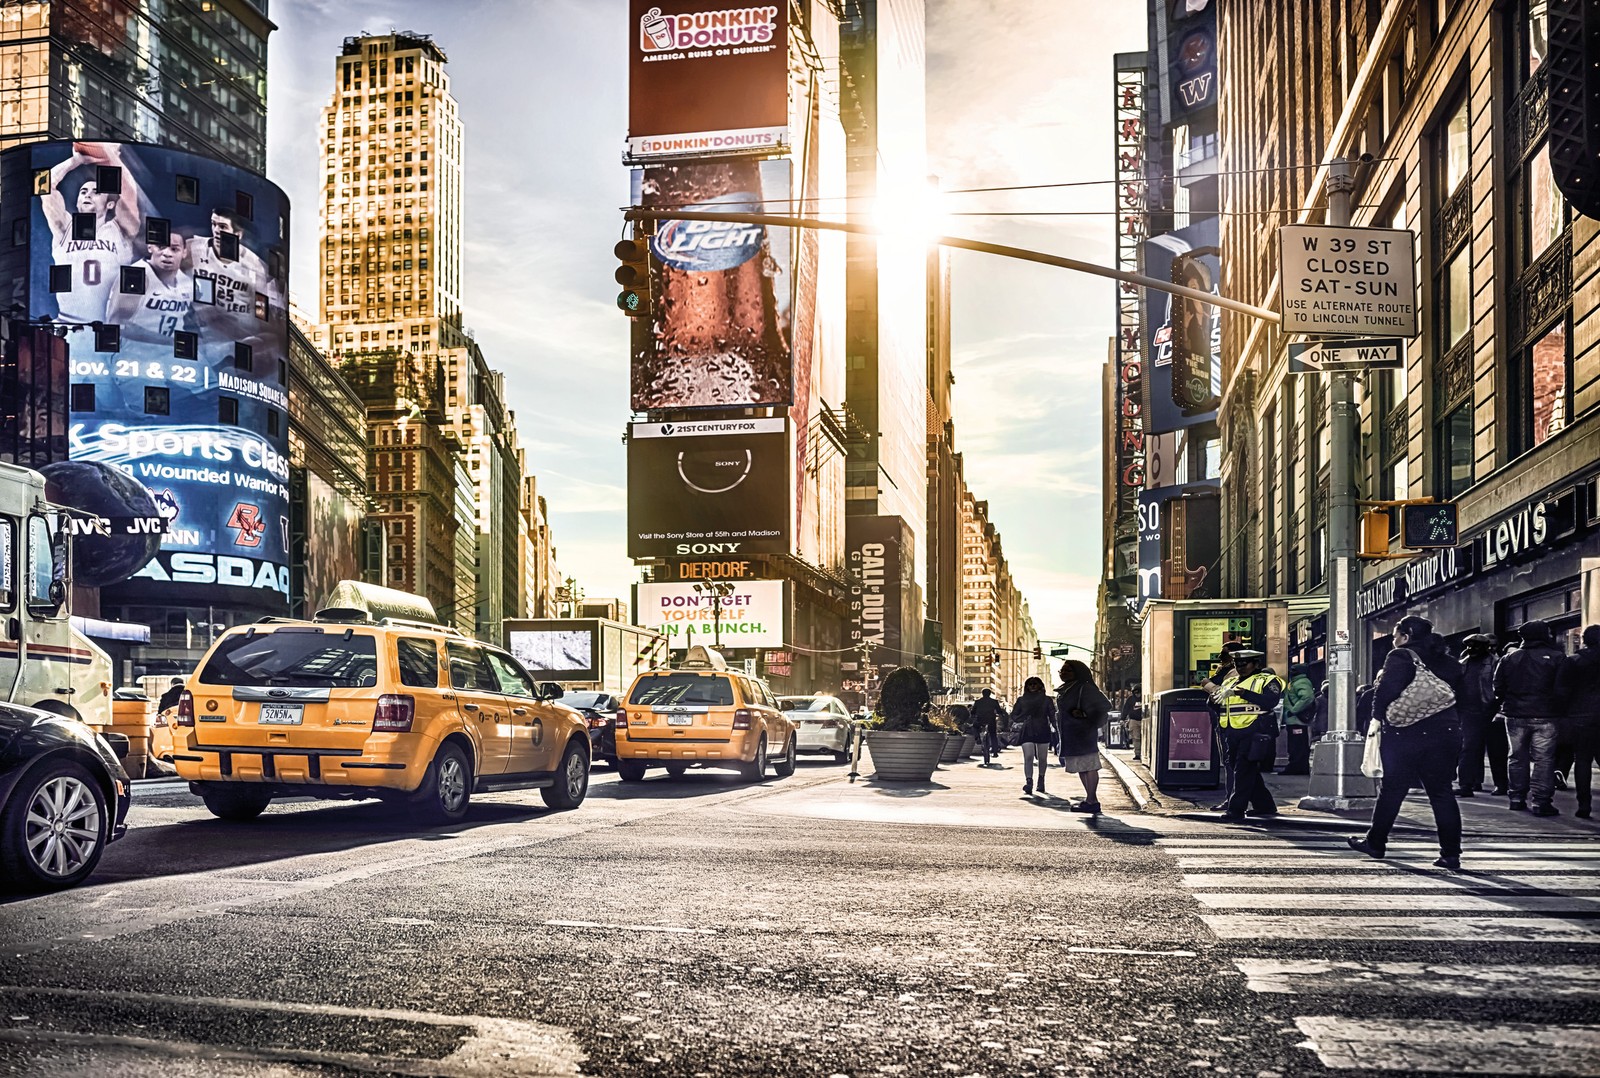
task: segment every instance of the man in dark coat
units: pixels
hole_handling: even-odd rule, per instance
[[[1565,706],[1565,714],[1561,720],[1574,751],[1574,782],[1578,802],[1577,817],[1591,818],[1591,793],[1592,767],[1600,758],[1600,625],[1590,625],[1583,630],[1581,650],[1564,660],[1558,673],[1557,690]]]
[[[1004,711],[1002,705],[994,698],[992,690],[986,688],[971,707],[974,737],[985,747],[985,755],[997,755],[1000,749],[998,734],[998,721]]]
[[[184,689],[184,680],[180,677],[173,677],[170,681],[169,687],[159,699],[157,711],[166,711],[176,707]]]
[[[1551,803],[1554,790],[1554,756],[1558,734],[1557,721],[1562,709],[1555,683],[1565,655],[1555,647],[1549,626],[1537,619],[1520,626],[1521,647],[1502,658],[1493,678],[1495,697],[1505,717],[1510,748],[1508,764],[1510,808],[1516,812],[1530,808],[1537,816],[1556,816],[1560,813]]]
[[[1487,752],[1496,796],[1504,796],[1507,788],[1507,763],[1508,749],[1504,721],[1498,718],[1494,695],[1494,676],[1497,663],[1494,637],[1484,634],[1473,634],[1465,638],[1460,662],[1463,678],[1457,697],[1457,712],[1462,727],[1463,747],[1458,766],[1457,796],[1468,797],[1481,790],[1484,774],[1484,759]]]

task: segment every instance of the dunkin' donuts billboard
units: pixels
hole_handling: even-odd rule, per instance
[[[642,161],[677,156],[708,156],[745,152],[770,153],[788,144],[787,2],[755,5],[707,0],[630,0],[629,47],[629,161]]]
[[[635,334],[630,401],[634,411],[792,404],[794,396],[791,319],[794,280],[791,229],[693,220],[662,220],[652,240],[655,313],[647,332]],[[644,207],[743,213],[789,213],[791,162],[735,158],[651,167],[634,172],[633,203]]]

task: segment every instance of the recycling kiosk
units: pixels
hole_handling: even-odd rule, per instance
[[[1224,773],[1207,692],[1196,687],[1160,692],[1155,698],[1156,725],[1154,751],[1154,774],[1159,787],[1172,789],[1187,788],[1215,788],[1222,785]]]

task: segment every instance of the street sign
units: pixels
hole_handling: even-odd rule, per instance
[[[1288,347],[1289,373],[1294,374],[1352,371],[1359,372],[1374,369],[1401,369],[1405,360],[1404,339],[1396,337],[1353,340],[1337,340],[1291,343]]]
[[[1050,653],[1052,657],[1060,658],[1069,657],[1071,648],[1062,647],[1064,648],[1053,648]]]
[[[1459,542],[1459,534],[1457,508],[1456,503],[1420,503],[1402,505],[1402,546],[1411,549],[1423,549],[1456,547]]]
[[[1283,333],[1416,337],[1418,329],[1415,235],[1410,230],[1310,225],[1286,225],[1279,228],[1280,260],[1279,314]]]

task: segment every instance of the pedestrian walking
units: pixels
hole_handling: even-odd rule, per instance
[[[1471,797],[1481,790],[1484,777],[1484,762],[1487,754],[1495,796],[1505,796],[1507,788],[1507,744],[1504,720],[1498,716],[1494,698],[1494,674],[1497,663],[1494,637],[1476,632],[1465,638],[1460,663],[1463,675],[1457,698],[1457,710],[1462,729],[1463,745],[1458,767],[1456,796]]]
[[[1509,745],[1508,776],[1509,808],[1515,812],[1530,809],[1537,817],[1560,815],[1552,803],[1554,788],[1554,760],[1561,703],[1555,683],[1566,655],[1554,645],[1550,629],[1545,622],[1536,620],[1525,623],[1519,629],[1522,646],[1502,658],[1493,676],[1494,694],[1505,717]]]
[[[1040,795],[1046,794],[1045,777],[1051,748],[1056,744],[1056,709],[1041,678],[1031,677],[1025,682],[1023,695],[1016,700],[1011,712],[1014,724],[1019,725],[1018,742],[1021,749],[1024,773],[1023,796],[1032,796],[1035,788],[1034,771],[1037,766],[1037,790]]]
[[[1297,664],[1290,667],[1290,677],[1283,703],[1285,730],[1287,738],[1287,763],[1282,773],[1286,775],[1310,775],[1311,725],[1315,718],[1316,706],[1316,691],[1309,677],[1305,666]]]
[[[984,748],[986,764],[990,755],[998,755],[1000,747],[998,733],[998,721],[1003,710],[998,700],[994,698],[992,689],[985,688],[978,699],[971,705],[971,715],[976,739]]]
[[[1264,655],[1255,649],[1239,649],[1232,654],[1236,676],[1221,684],[1208,679],[1202,686],[1212,693],[1212,706],[1223,740],[1224,754],[1228,769],[1228,791],[1222,822],[1243,823],[1247,814],[1267,819],[1280,814],[1262,773],[1275,762],[1277,730],[1273,711],[1282,700],[1287,686],[1281,677],[1263,669]]]
[[[1573,779],[1578,805],[1575,815],[1580,818],[1591,818],[1592,800],[1591,795],[1592,767],[1600,758],[1600,624],[1587,626],[1582,633],[1582,648],[1564,660],[1558,673],[1557,690],[1566,710],[1561,723],[1567,730],[1574,754]]]
[[[1328,732],[1329,724],[1329,682],[1324,680],[1319,687],[1315,699],[1315,709],[1310,734],[1312,741],[1320,740]]]
[[[1426,618],[1407,616],[1396,626],[1393,646],[1375,682],[1372,705],[1381,730],[1382,781],[1367,835],[1346,839],[1350,847],[1377,859],[1385,856],[1387,840],[1405,797],[1414,786],[1422,785],[1432,806],[1441,852],[1434,865],[1454,870],[1460,869],[1462,827],[1460,809],[1452,788],[1461,749],[1461,729],[1456,706],[1457,692],[1463,677],[1462,666],[1450,657],[1444,642]]]
[[[1143,712],[1141,695],[1142,687],[1136,684],[1132,690],[1124,712],[1124,723],[1129,746],[1136,757],[1140,752],[1143,730]]]
[[[1056,712],[1063,769],[1077,775],[1085,790],[1085,799],[1073,807],[1073,811],[1097,813],[1101,810],[1097,795],[1100,764],[1098,745],[1099,732],[1110,709],[1109,701],[1094,683],[1089,667],[1079,660],[1067,659],[1060,668],[1061,683],[1056,690]]]

